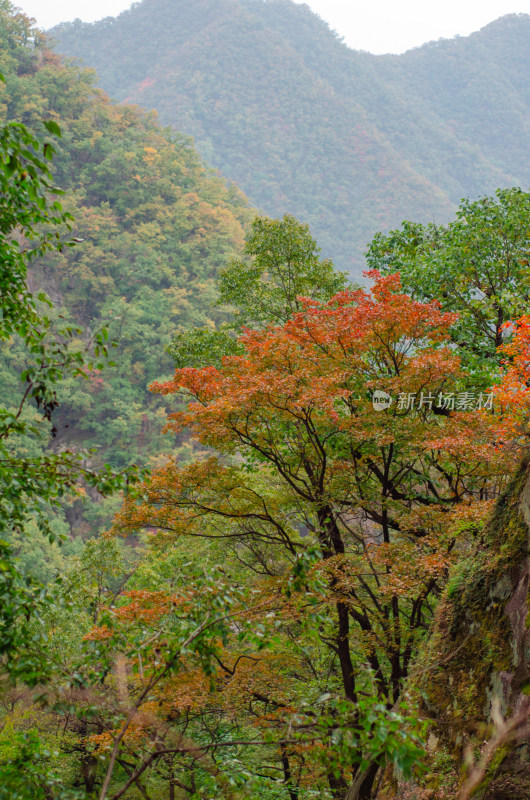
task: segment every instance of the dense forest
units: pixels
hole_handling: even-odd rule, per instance
[[[461,201],[444,226],[417,218],[372,236],[362,288],[320,251],[308,225],[289,214],[276,218],[256,214],[240,190],[204,165],[188,137],[159,126],[156,115],[106,97],[92,72],[60,59],[27,17],[0,0],[0,800],[490,800],[530,799],[530,629],[528,617],[530,572],[530,194],[515,186]],[[255,2],[256,13],[292,12],[292,4]],[[326,30],[303,8],[300,19]]]
[[[306,5],[284,0],[144,0],[118,16],[87,25],[79,21],[59,26],[50,32],[58,52],[80,59],[98,72],[100,85],[113,97],[158,110],[162,121],[192,136],[201,155],[241,187],[253,204],[274,217],[288,212],[309,223],[324,253],[359,278],[363,267],[362,254],[375,232],[396,227],[405,219],[445,224],[461,198],[490,194],[497,186],[530,186],[529,59],[530,15],[508,15],[469,37],[434,42],[399,56],[377,56],[348,49]]]
[[[110,357],[117,367],[103,374],[95,368],[85,381],[67,381],[61,388],[60,406],[53,418],[53,446],[57,450],[74,439],[79,447],[97,448],[96,461],[121,468],[133,462],[146,467],[150,457],[174,446],[160,433],[164,416],[161,403],[146,390],[151,381],[171,372],[172,361],[165,349],[173,333],[196,325],[213,326],[224,318],[222,310],[215,308],[215,277],[228,258],[242,252],[245,226],[252,219],[247,201],[235,187],[230,187],[202,165],[189,140],[161,128],[154,117],[132,107],[114,105],[95,87],[92,73],[63,65],[45,46],[42,34],[33,34],[9,21],[9,4],[4,3],[0,71],[7,77],[1,100],[3,120],[18,120],[32,127],[45,117],[60,122],[62,137],[55,143],[54,180],[67,194],[64,203],[73,220],[70,235],[77,245],[45,255],[32,266],[31,285],[44,285],[64,323],[83,327],[85,339],[106,324],[110,339],[117,343]],[[11,348],[3,352],[0,363],[5,403],[16,405],[19,373],[26,357],[23,349]],[[100,513],[78,501],[66,511],[69,525],[82,533],[84,516]]]

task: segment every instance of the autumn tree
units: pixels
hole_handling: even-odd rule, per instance
[[[327,652],[323,673],[319,674],[314,653],[306,653],[306,667],[337,693],[355,709],[370,687],[388,710],[398,704],[417,644],[427,627],[457,541],[472,535],[503,482],[507,470],[502,448],[495,449],[490,397],[474,393],[461,372],[459,358],[447,344],[447,329],[457,321],[454,313],[442,312],[436,302],[422,303],[401,293],[398,275],[383,277],[374,271],[372,290],[341,291],[326,303],[299,299],[302,308],[283,324],[244,332],[239,339],[241,354],[226,356],[218,367],[178,368],[172,381],[153,385],[153,390],[169,396],[184,391],[190,399],[188,410],[170,415],[169,431],[191,430],[199,443],[216,454],[183,467],[171,460],[145,487],[145,503],[128,502],[116,521],[115,530],[122,534],[154,529],[165,543],[195,537],[214,541],[229,556],[262,578],[272,599],[290,574],[302,575],[302,597],[317,580],[327,614],[315,623],[319,642]],[[349,764],[328,772],[327,781],[333,797],[369,797],[381,760],[375,757],[361,768],[362,753],[356,753]]]

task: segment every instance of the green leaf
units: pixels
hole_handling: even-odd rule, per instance
[[[55,121],[51,120],[46,120],[48,121],[43,121],[45,128],[52,134],[58,137],[62,137],[62,133],[59,125]]]

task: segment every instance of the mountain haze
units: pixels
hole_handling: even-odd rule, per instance
[[[461,197],[490,193],[498,186],[530,184],[529,72],[530,15],[508,15],[466,38],[434,42],[401,55],[378,56],[349,49],[307,6],[284,0],[144,0],[117,17],[90,24],[78,21],[57,26],[52,32],[58,52],[81,59],[98,72],[101,86],[115,98],[158,110],[162,121],[193,137],[202,156],[243,189],[255,205],[274,217],[287,211],[308,222],[326,254],[333,256],[339,266],[359,272],[365,246],[376,231],[397,226],[405,218],[445,222]]]

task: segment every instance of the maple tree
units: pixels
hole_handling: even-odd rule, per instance
[[[397,705],[418,643],[427,628],[457,543],[474,536],[510,470],[491,414],[468,403],[459,410],[446,399],[470,395],[458,356],[447,344],[447,330],[457,315],[441,311],[438,304],[416,302],[400,291],[399,276],[371,272],[372,290],[341,291],[326,303],[307,299],[285,324],[244,331],[238,340],[244,352],[224,357],[219,367],[178,368],[172,381],[152,385],[153,391],[168,395],[185,392],[191,399],[187,410],[170,415],[169,431],[191,430],[199,443],[215,453],[182,467],[174,460],[155,472],[144,488],[144,502],[127,501],[113,528],[122,535],[149,529],[153,543],[163,547],[194,538],[211,541],[228,566],[245,566],[284,636],[282,647],[305,667],[282,666],[276,686],[288,685],[289,702],[268,692],[265,707],[285,719],[285,708],[297,708],[310,673],[322,691],[351,705],[358,723],[349,720],[350,731],[361,724],[362,697],[373,694],[388,711]],[[369,797],[382,757],[366,757],[369,738],[349,749],[349,761],[337,764],[324,776],[333,797]],[[378,411],[375,402],[380,391],[396,400]],[[296,644],[295,628],[305,644]]]
[[[216,356],[217,366],[180,367],[172,380],[152,387],[167,397],[183,392],[190,404],[169,419],[169,432],[193,431],[196,459],[186,464],[175,458],[157,470],[117,516],[111,536],[93,543],[65,581],[65,596],[73,607],[76,628],[61,673],[44,689],[48,708],[39,725],[46,733],[59,724],[67,735],[61,745],[87,795],[116,800],[131,793],[238,798],[369,798],[384,763],[392,763],[406,776],[421,759],[416,723],[401,706],[405,684],[450,567],[480,534],[483,520],[517,460],[527,395],[528,319],[513,323],[514,335],[505,350],[506,374],[492,405],[474,396],[446,332],[456,317],[433,303],[416,302],[401,291],[398,275],[371,273],[372,290],[341,291],[327,302],[298,298],[299,310],[281,325],[242,330],[235,352]],[[10,746],[9,773],[15,779],[28,752],[41,759],[39,743],[26,739]],[[143,537],[145,545],[120,567],[119,536]],[[48,616],[50,627],[69,631],[57,608]]]
[[[51,800],[208,797],[307,800],[374,796],[395,775],[410,775],[422,761],[420,710],[400,706],[425,666],[420,643],[429,637],[434,671],[447,665],[429,624],[451,567],[445,595],[459,594],[487,551],[483,520],[528,441],[529,319],[521,316],[528,302],[528,195],[515,188],[462,204],[457,221],[444,228],[413,226],[376,239],[368,256],[386,277],[372,273],[373,290],[355,291],[320,253],[306,226],[291,218],[254,220],[242,259],[226,259],[241,252],[250,212],[243,197],[203,169],[188,140],[161,132],[153,117],[100,96],[89,73],[59,64],[29,20],[0,0],[1,69],[7,76],[2,113],[38,129],[47,116],[45,140],[18,122],[0,128],[0,251],[0,336],[8,341],[0,368],[4,390],[0,419],[0,565],[0,797]],[[124,482],[103,464],[140,464],[155,451],[158,464],[173,453],[117,518],[112,536],[56,543],[71,527],[90,537],[109,514],[109,506],[62,518],[64,497],[110,493]],[[160,344],[177,330],[170,352],[178,373],[144,406],[145,386],[171,365]],[[83,334],[110,316],[109,338],[120,337],[115,377],[99,370],[109,347],[106,334]],[[166,399],[182,410],[187,397],[190,407],[172,418],[165,446],[158,428]],[[485,561],[511,566],[515,559],[499,536]],[[67,446],[102,444],[95,460]],[[505,376],[493,395],[487,390],[503,358]],[[80,246],[62,247],[65,222]],[[31,287],[50,286],[56,309]],[[77,193],[57,198],[56,181]],[[467,690],[467,664],[460,669]]]
[[[506,371],[497,390],[497,396],[511,412],[515,408],[524,412],[520,422],[525,423],[530,390],[530,315],[523,315],[518,319],[505,324],[505,328],[509,329],[512,335],[509,341],[500,347],[500,354],[506,366]]]

